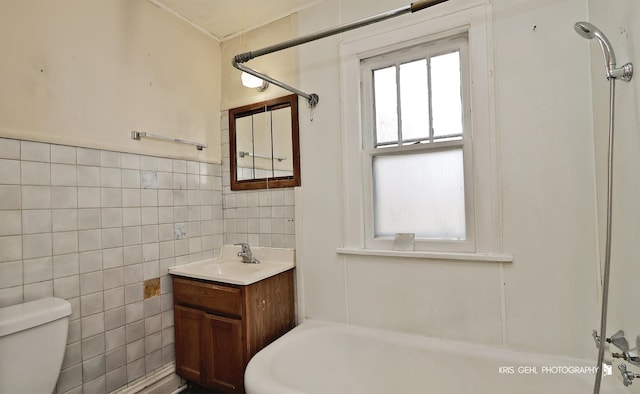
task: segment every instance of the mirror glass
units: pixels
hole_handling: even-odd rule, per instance
[[[297,95],[290,95],[229,110],[231,190],[260,189],[300,186]]]

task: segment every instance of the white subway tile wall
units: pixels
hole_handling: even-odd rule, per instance
[[[66,352],[56,392],[112,392],[140,379],[174,360],[174,341],[171,281],[166,271],[169,267],[216,256],[224,240],[224,226],[221,165],[0,138],[0,302],[2,307],[53,295],[70,301],[72,312]],[[161,278],[161,295],[143,301],[143,280]]]
[[[223,243],[249,242],[253,246],[295,248],[294,189],[282,189],[234,192],[230,190],[228,127],[226,110],[221,116],[223,161],[222,165],[43,143],[0,138],[0,302],[1,307],[50,296],[67,299],[72,306],[66,353],[55,393],[80,392],[110,393],[137,381],[174,360],[174,342],[172,284],[167,272],[169,267],[217,256]],[[161,296],[143,300],[143,280],[161,278]]]
[[[231,244],[241,242],[247,242],[251,245],[267,247],[286,248],[295,248],[295,215],[294,188],[282,188],[267,190],[237,191],[230,191],[230,156],[229,145],[228,112],[223,110],[221,118],[222,166],[222,197],[224,225],[224,244]],[[216,200],[218,196],[213,195],[213,206],[220,203]],[[213,217],[218,219],[217,213],[213,212]]]

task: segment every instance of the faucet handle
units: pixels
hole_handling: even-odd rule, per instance
[[[615,333],[609,338],[606,339],[607,342],[615,346],[626,354],[629,350],[629,344],[627,340],[624,335],[624,330],[620,330]]]
[[[610,338],[611,340],[620,338],[624,338],[624,331],[622,330],[618,330],[617,332],[613,334]]]
[[[250,245],[248,243],[240,242],[241,243],[237,243],[233,244],[236,246],[241,246],[242,248],[242,252],[246,253],[247,252],[250,250]]]
[[[621,373],[623,381],[624,386],[628,386],[632,384],[634,379],[639,378],[640,378],[640,374],[636,374],[631,371],[627,370],[626,364],[620,364],[618,367]]]

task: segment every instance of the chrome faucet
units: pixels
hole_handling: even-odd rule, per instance
[[[621,353],[612,352],[612,357],[623,359],[636,366],[640,366],[640,357],[638,353],[640,350],[640,337],[636,337],[636,348],[631,350],[628,342],[624,335],[624,331],[620,330],[610,337],[606,339],[607,342],[621,350]]]
[[[613,334],[610,338],[606,338],[605,341],[616,347],[624,353],[628,353],[629,349],[629,344],[626,338],[623,330],[618,330],[617,332]]]
[[[609,338],[605,338],[605,342],[609,343],[617,348],[621,351],[620,353],[614,352],[611,353],[612,357],[622,359],[636,366],[640,366],[640,335],[636,339],[636,348],[631,350],[627,339],[626,338],[623,330],[619,330]],[[596,347],[599,347],[600,339],[601,339],[596,330],[593,330],[592,335],[596,343]]]
[[[242,250],[236,254],[240,257],[242,257],[242,262],[245,263],[257,264],[261,262],[254,257],[252,252],[248,243],[237,243],[234,245],[239,246],[241,246]]]

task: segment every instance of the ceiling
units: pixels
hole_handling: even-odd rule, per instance
[[[235,37],[245,31],[251,30],[282,18],[300,10],[315,4],[323,0],[148,0],[151,2],[175,14],[201,29],[211,34],[220,41]]]

